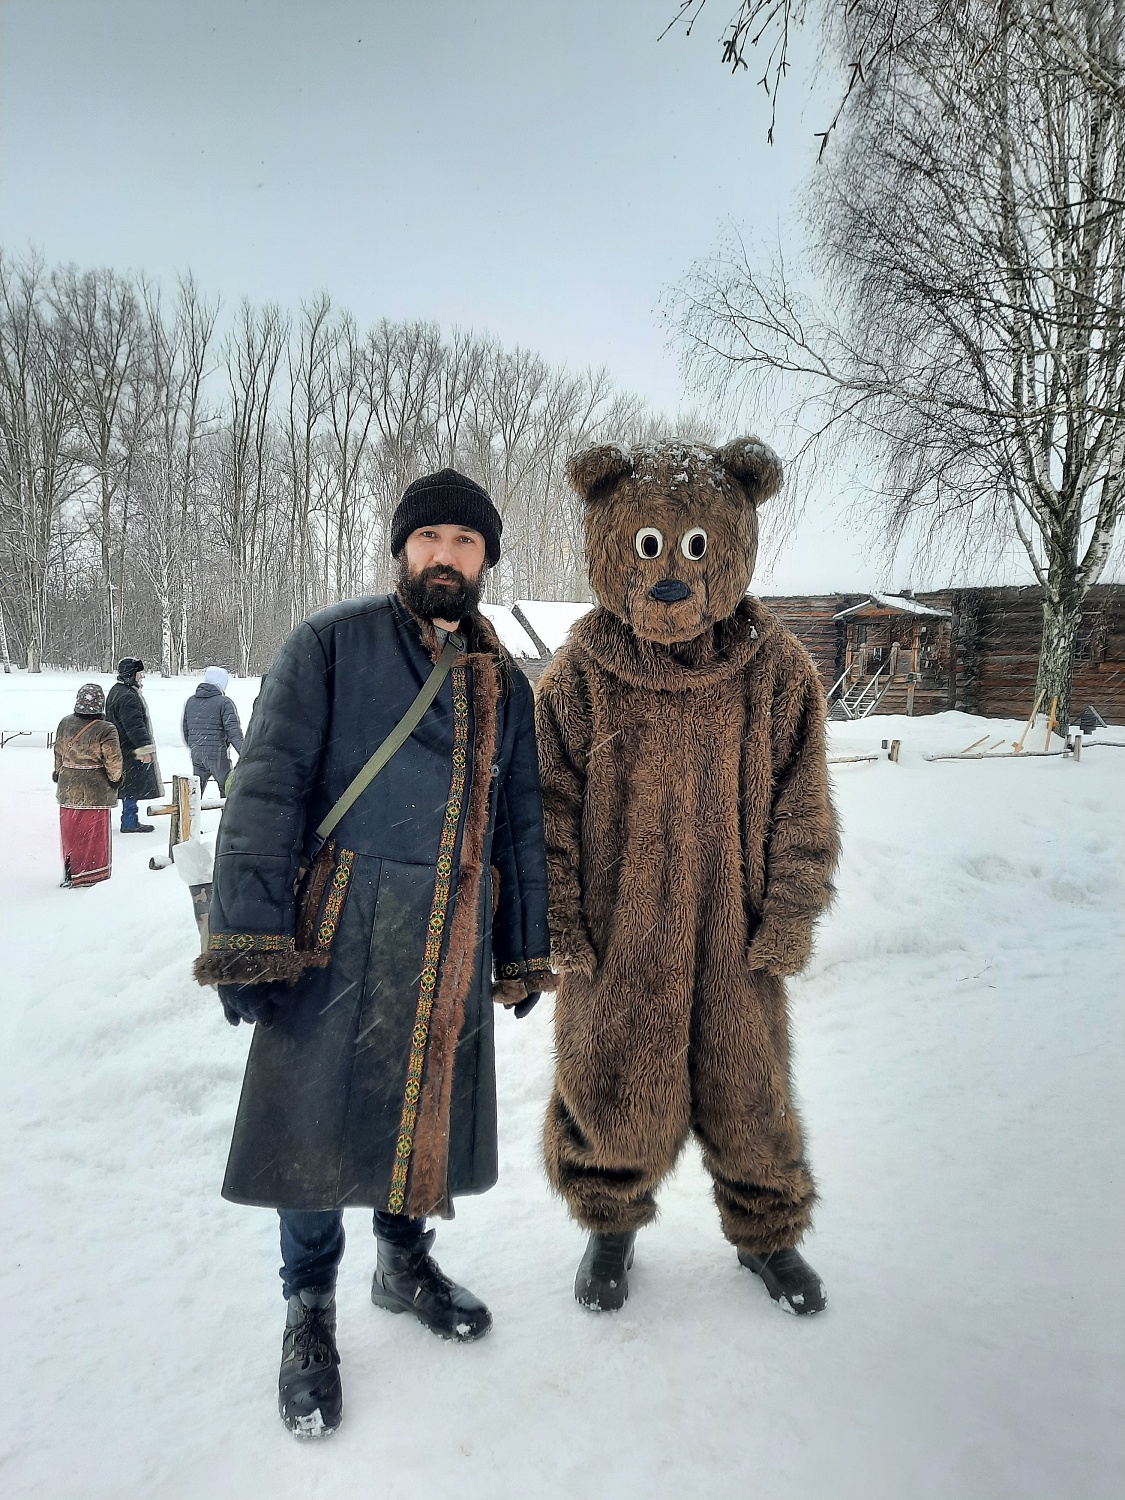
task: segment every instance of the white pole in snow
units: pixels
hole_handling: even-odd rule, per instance
[[[0,654],[2,656],[5,675],[11,673],[11,665],[2,605],[0,605]]]

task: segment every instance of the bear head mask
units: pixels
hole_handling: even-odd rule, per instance
[[[718,449],[702,444],[665,441],[625,449],[617,445],[596,446],[574,456],[567,467],[570,482],[584,501],[587,559],[591,585],[600,604],[624,621],[639,638],[664,645],[692,640],[734,612],[751,582],[758,546],[757,507],[776,493],[782,482],[782,466],[775,452],[754,437],[746,437]]]

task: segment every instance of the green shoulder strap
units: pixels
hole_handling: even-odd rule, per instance
[[[326,839],[341,819],[412,734],[433,702],[459,653],[459,639],[451,634],[427,680],[403,717],[353,780],[316,829],[317,838]]]

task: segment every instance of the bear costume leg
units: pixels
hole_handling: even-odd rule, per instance
[[[784,982],[762,970],[748,973],[737,996],[703,984],[697,1002],[692,1053],[693,1129],[703,1149],[704,1164],[712,1177],[724,1234],[738,1249],[760,1256],[796,1246],[808,1228],[816,1190],[805,1159],[800,1121],[790,1099],[788,1026]]]
[[[555,1017],[558,1054],[555,1085],[547,1113],[544,1135],[545,1163],[549,1180],[580,1226],[599,1234],[626,1234],[646,1226],[656,1214],[655,1190],[674,1165],[691,1129],[691,1094],[688,1068],[690,1007],[682,1001],[683,981],[670,976],[667,984],[641,996],[619,976],[601,974],[594,980],[569,972],[559,981]]]
[[[725,962],[726,984],[702,972],[690,1027],[676,1025],[677,1013],[687,1019],[687,1007],[654,989],[637,1008],[611,998],[603,982],[567,974],[560,984],[556,1003],[557,1071],[545,1124],[544,1147],[548,1178],[580,1225],[597,1234],[623,1234],[641,1229],[656,1216],[655,1190],[674,1165],[691,1129],[700,1142],[726,1236],[738,1249],[762,1256],[797,1245],[809,1226],[816,1188],[805,1159],[800,1121],[789,1094],[790,1052],[784,982],[762,970],[746,973],[734,994]],[[643,1022],[659,1016],[661,1024],[651,1030]]]
[[[593,1233],[618,1235],[633,1232],[652,1222],[656,1214],[655,1189],[673,1167],[689,1131],[686,1119],[678,1140],[614,1139],[601,1132],[593,1139],[581,1128],[557,1087],[549,1103],[545,1131],[545,1158],[548,1177],[554,1189],[564,1198],[575,1221]]]

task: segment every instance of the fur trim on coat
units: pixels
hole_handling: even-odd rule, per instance
[[[494,980],[492,991],[493,1000],[506,1008],[519,1004],[533,995],[556,991],[558,983],[558,975],[554,973],[546,973],[535,977],[533,985],[523,978]]]
[[[294,985],[309,969],[327,967],[331,954],[323,952],[299,951],[293,949],[274,951],[207,951],[194,960],[193,973],[199,985],[251,985],[278,982]]]

